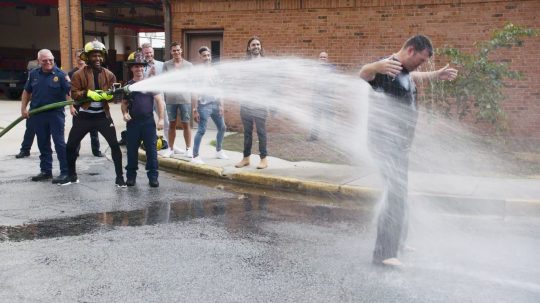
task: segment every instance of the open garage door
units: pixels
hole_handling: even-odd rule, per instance
[[[57,65],[68,72],[73,66],[74,60],[69,60],[75,53],[76,45],[82,46],[86,42],[97,39],[104,43],[109,51],[106,64],[117,76],[120,81],[123,77],[123,62],[132,51],[136,50],[139,43],[139,33],[164,32],[163,4],[161,0],[141,0],[119,1],[87,0],[70,0],[66,1],[52,0],[0,0],[0,32],[7,34],[8,39],[0,39],[0,93],[10,97],[18,99],[25,81],[28,63],[36,58],[37,53],[40,49],[47,48],[53,52]],[[61,45],[59,19],[59,3],[75,5],[80,4],[80,19],[71,14],[70,21],[82,27],[82,33],[70,36],[72,46]],[[62,56],[66,62],[62,62],[60,54],[61,50],[69,49],[69,56]],[[163,53],[163,49],[156,49],[156,58],[161,59]]]

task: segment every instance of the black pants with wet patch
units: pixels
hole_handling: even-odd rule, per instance
[[[382,208],[378,219],[377,236],[373,258],[374,263],[378,263],[385,259],[397,257],[399,248],[407,237],[408,227],[408,207],[407,203],[408,189],[408,179],[409,151],[413,141],[418,113],[415,108],[390,99],[377,100],[370,105],[370,113],[368,125],[369,139],[369,149],[379,169],[384,182],[384,190],[382,198]]]

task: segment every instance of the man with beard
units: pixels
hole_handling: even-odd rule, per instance
[[[377,238],[372,262],[377,265],[398,266],[402,264],[398,259],[398,251],[404,248],[404,242],[407,236],[408,224],[408,208],[407,204],[408,188],[408,174],[409,152],[413,141],[418,114],[416,98],[416,87],[415,82],[426,80],[454,80],[458,71],[447,66],[432,72],[413,72],[433,55],[433,48],[430,40],[426,36],[418,35],[412,37],[405,42],[399,52],[375,62],[364,65],[360,71],[359,76],[370,84],[375,91],[382,94],[374,94],[370,107],[368,126],[370,151],[376,161],[385,184],[382,210],[378,219]]]
[[[99,136],[97,130],[90,131],[91,148],[92,152],[95,157],[102,157],[105,156],[101,153],[100,148]],[[79,70],[83,68],[87,64],[80,57],[84,50],[78,49],[75,53],[75,57],[77,61],[77,66],[68,73],[69,77],[72,78],[74,73]],[[70,106],[70,112],[72,116],[76,115],[80,107],[78,106]],[[80,145],[78,149],[80,151]]]
[[[76,171],[77,148],[84,137],[87,133],[93,130],[97,130],[105,139],[110,146],[112,158],[114,163],[116,175],[115,183],[117,187],[127,187],[123,177],[122,156],[120,148],[117,140],[115,127],[110,115],[109,106],[107,102],[114,97],[103,92],[111,88],[116,79],[113,73],[102,66],[104,58],[106,55],[106,49],[104,45],[98,41],[92,41],[85,45],[84,51],[81,55],[81,59],[85,60],[87,65],[78,71],[73,75],[71,95],[73,99],[81,103],[80,109],[76,111],[73,120],[73,126],[68,136],[67,149],[67,155],[69,174],[69,179],[60,184],[65,185],[79,182]]]
[[[244,140],[243,159],[234,166],[237,168],[241,168],[250,165],[250,159],[253,137],[253,124],[255,124],[259,142],[260,162],[256,169],[264,169],[268,167],[267,156],[267,150],[266,121],[268,114],[268,108],[265,106],[250,104],[241,104],[240,109],[240,114],[244,130]],[[248,40],[246,51],[246,60],[256,60],[264,57],[264,52],[260,38],[254,36]]]

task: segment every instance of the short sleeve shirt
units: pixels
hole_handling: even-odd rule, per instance
[[[130,115],[134,118],[145,116],[153,114],[154,98],[155,93],[147,92],[139,92],[135,91],[135,92],[130,93],[130,97],[128,109]],[[136,82],[131,80],[126,84],[130,85]]]
[[[399,102],[404,104],[409,105],[416,107],[416,87],[414,82],[411,77],[410,73],[404,66],[402,70],[395,78],[388,75],[382,74],[376,74],[375,78],[371,81],[369,83],[375,91],[384,93],[392,97]]]
[[[191,94],[186,92],[187,93],[165,93],[165,104],[191,104]],[[179,68],[175,68],[173,59],[165,62],[163,68],[163,74],[169,71],[185,69],[192,68],[193,64],[186,60],[183,60]]]
[[[66,95],[68,95],[71,89],[71,84],[68,75],[57,67],[55,66],[51,72],[43,72],[41,68],[34,69],[29,73],[27,81],[24,88],[26,92],[30,93],[31,95],[30,109],[34,109],[46,105],[67,100],[66,99]],[[62,108],[58,110],[64,110]]]

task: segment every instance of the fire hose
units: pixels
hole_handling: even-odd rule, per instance
[[[61,101],[46,105],[33,109],[28,112],[30,116],[38,114],[44,112],[52,110],[74,104],[78,105],[92,101],[91,99],[85,99],[87,100],[77,101],[72,100],[66,101]],[[112,88],[106,91],[106,93],[114,96],[125,95],[130,95],[129,84],[123,87],[118,83],[114,83]],[[5,128],[0,131],[0,137],[1,137],[23,120],[25,119],[22,115],[14,121]]]

